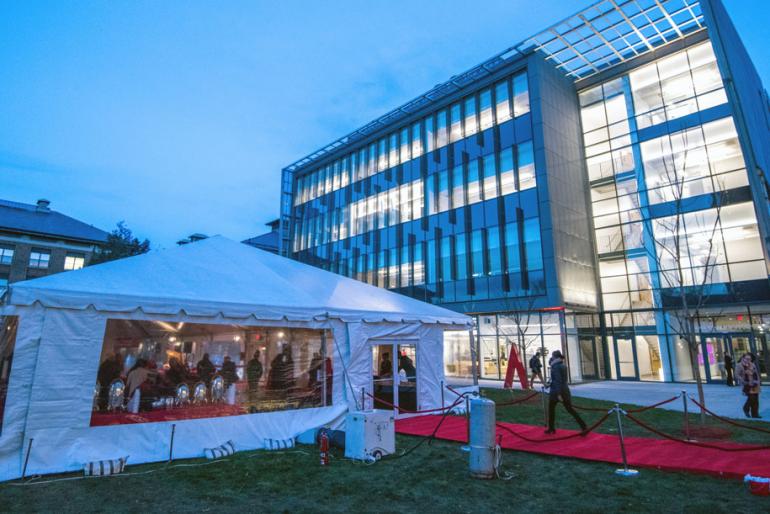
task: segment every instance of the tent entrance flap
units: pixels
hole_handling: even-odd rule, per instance
[[[375,409],[390,409],[395,408],[402,412],[418,410],[418,365],[416,345],[410,342],[402,341],[372,344],[372,394],[374,398],[372,402]]]

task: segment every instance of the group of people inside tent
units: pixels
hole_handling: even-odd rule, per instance
[[[96,377],[98,386],[92,424],[100,424],[99,416],[110,415],[109,423],[116,423],[115,416],[173,409],[175,413],[163,415],[178,418],[185,418],[184,410],[207,408],[214,416],[318,406],[331,405],[332,369],[331,358],[324,357],[317,341],[304,339],[299,335],[296,340],[273,343],[257,336],[255,345],[246,333],[228,338],[241,343],[233,346],[202,342],[194,348],[205,353],[197,360],[194,353],[180,353],[178,345],[159,345],[155,342],[143,344],[137,340],[131,344],[105,344],[104,351],[107,355],[101,363]],[[119,405],[109,396],[115,394],[112,386],[116,380],[123,384],[123,396]],[[182,402],[178,390],[182,384],[187,385],[189,396]],[[238,351],[235,357],[220,353],[223,348]],[[205,400],[195,394],[200,392],[201,384],[205,386]],[[201,412],[193,413],[189,415],[201,416]],[[213,394],[216,383],[218,394]],[[248,361],[243,357],[252,354]]]

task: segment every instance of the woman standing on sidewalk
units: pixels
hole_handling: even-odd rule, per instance
[[[743,355],[739,363],[737,371],[737,377],[742,385],[743,394],[747,396],[747,399],[743,406],[744,413],[747,417],[760,418],[759,413],[759,401],[760,385],[759,374],[751,355],[747,353]]]

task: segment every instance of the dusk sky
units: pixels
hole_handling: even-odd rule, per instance
[[[139,236],[151,238],[154,247],[167,247],[192,232],[222,235],[239,240],[267,231],[263,224],[278,216],[281,168],[451,77],[590,4],[589,0],[488,0],[484,2],[449,0],[219,2],[125,1],[76,2],[1,1],[0,17],[0,198],[29,203],[45,196],[55,209],[110,231],[121,219]],[[766,0],[723,0],[768,88],[770,84],[770,57],[767,47],[770,7]]]

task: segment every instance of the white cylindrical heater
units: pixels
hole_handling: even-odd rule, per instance
[[[470,420],[470,472],[472,477],[477,478],[490,479],[494,477],[495,455],[495,402],[485,398],[471,399]]]

